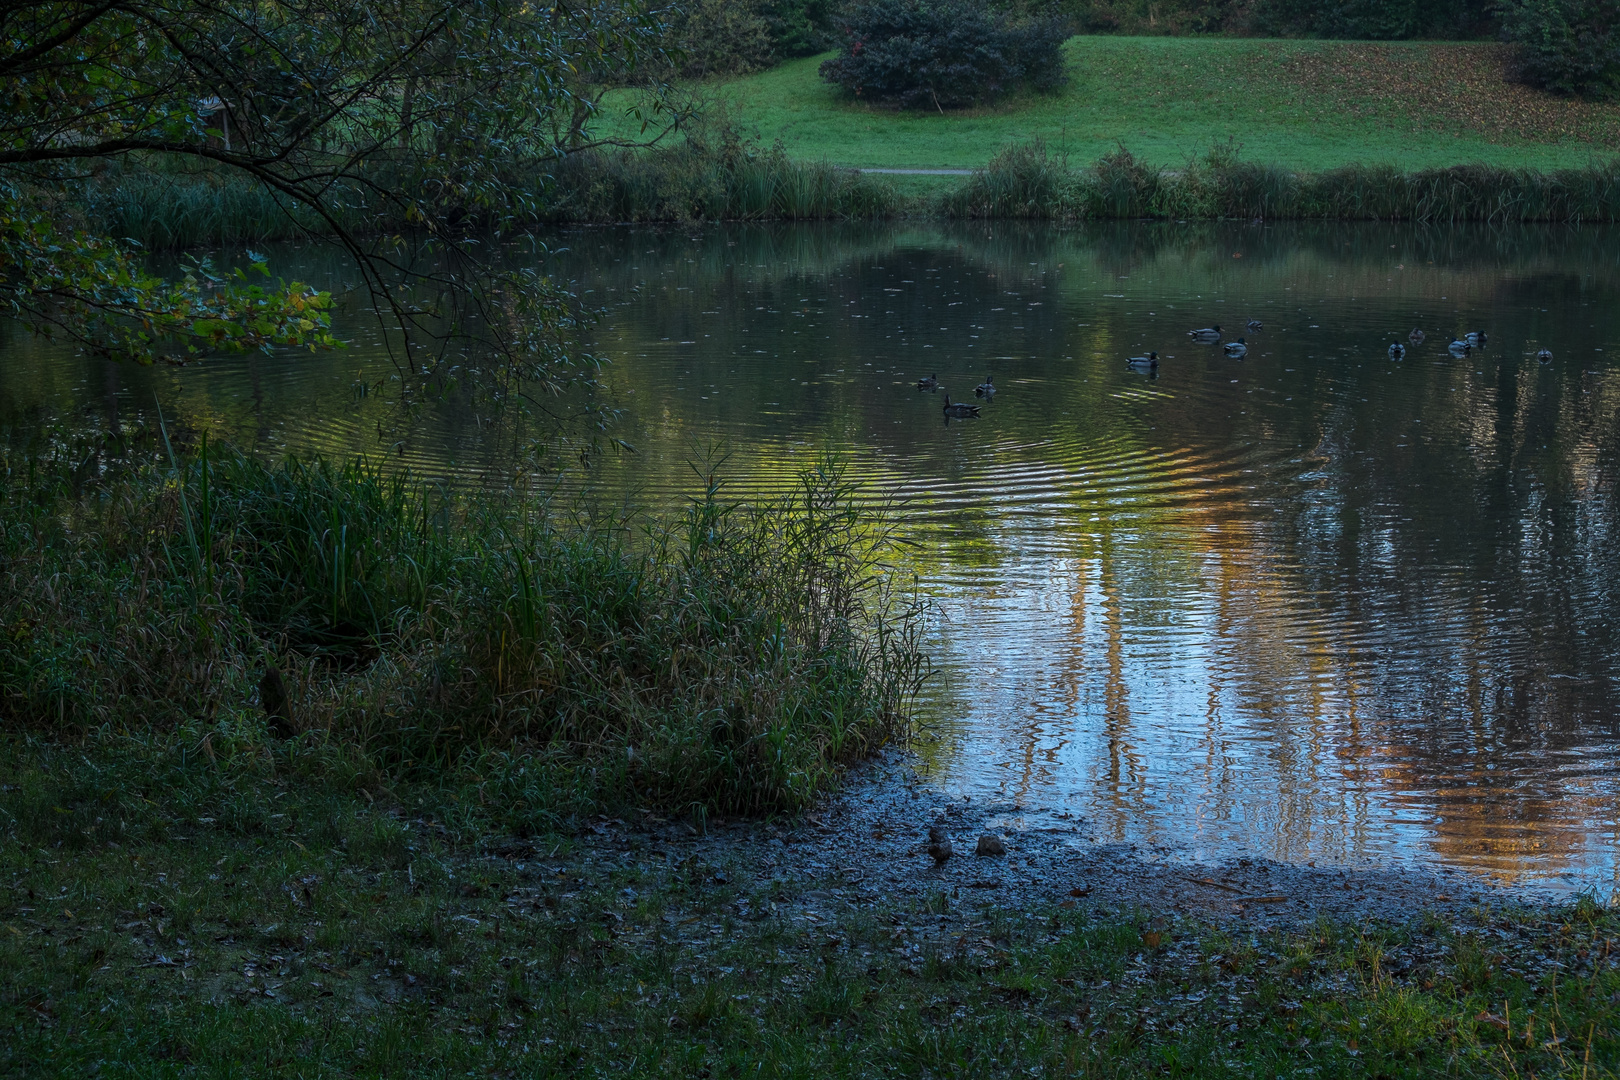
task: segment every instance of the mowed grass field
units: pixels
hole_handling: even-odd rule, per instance
[[[974,168],[1009,143],[1038,137],[1082,165],[1122,145],[1152,163],[1172,168],[1231,138],[1246,159],[1310,171],[1354,164],[1390,163],[1409,170],[1472,162],[1548,169],[1583,165],[1620,153],[1620,108],[1555,97],[1509,81],[1510,56],[1506,47],[1488,43],[1377,43],[1227,39],[1076,37],[1065,45],[1071,81],[1061,93],[1007,98],[992,108],[960,112],[899,112],[851,100],[817,75],[823,56],[796,61],[756,75],[707,84],[706,92],[731,102],[745,125],[768,143],[780,139],[791,156],[859,167]]]

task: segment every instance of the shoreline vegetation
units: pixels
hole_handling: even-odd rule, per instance
[[[842,766],[906,735],[911,700],[927,668],[919,645],[922,610],[887,571],[894,527],[863,505],[835,461],[808,468],[783,496],[750,506],[727,498],[716,462],[698,471],[690,508],[667,518],[602,521],[550,501],[543,492],[451,492],[365,461],[288,460],[270,465],[198,439],[187,454],[172,456],[167,433],[135,428],[111,435],[82,456],[46,448],[0,455],[0,715],[7,729],[75,742],[99,733],[141,739],[177,733],[211,758],[289,741],[334,784],[349,790],[407,780],[463,785],[492,828],[533,829],[628,805],[686,816],[793,813],[809,807],[834,784]],[[71,811],[86,842],[125,841],[118,816],[90,801]],[[139,800],[150,785],[141,782],[108,797]]]
[[[1091,164],[1076,164],[1037,140],[1009,146],[972,175],[933,191],[907,196],[890,179],[824,163],[794,161],[778,148],[762,149],[736,145],[717,151],[695,142],[669,150],[580,152],[563,160],[533,204],[546,209],[513,223],[516,228],[595,224],[906,219],[956,220],[994,218],[1070,222],[1117,219],[1210,220],[1235,219],[1504,224],[1513,223],[1599,224],[1620,221],[1620,159],[1554,171],[1467,164],[1406,172],[1392,166],[1352,166],[1313,173],[1245,160],[1230,142],[1174,170],[1150,165],[1123,147]],[[321,225],[242,180],[205,171],[154,174],[132,171],[92,187],[80,210],[93,226],[156,251],[321,237]],[[344,212],[344,225],[360,235],[389,233],[403,225],[356,209]]]

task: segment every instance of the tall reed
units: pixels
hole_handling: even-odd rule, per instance
[[[217,445],[80,487],[16,455],[0,463],[0,613],[0,724],[54,731],[195,727],[264,732],[258,681],[273,666],[290,689],[293,726],[307,739],[347,746],[383,775],[435,776],[493,752],[519,764],[502,773],[542,787],[524,798],[734,813],[799,809],[828,788],[844,763],[901,734],[923,669],[917,608],[884,574],[890,527],[857,508],[852,485],[834,462],[805,471],[791,494],[751,506],[729,500],[712,474],[683,515],[601,526],[517,495],[458,495],[362,461],[291,460],[271,466]]]
[[[1353,166],[1311,174],[1244,160],[1230,142],[1176,170],[1153,170],[1122,149],[1087,168],[1074,168],[1037,140],[1007,147],[960,187],[940,198],[935,211],[946,217],[987,217],[1067,220],[1145,217],[1184,219],[1244,218],[1518,223],[1537,222],[1575,223],[1620,221],[1620,160],[1551,172],[1470,164],[1406,173],[1392,166]]]

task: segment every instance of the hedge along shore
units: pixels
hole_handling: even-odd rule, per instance
[[[791,159],[778,149],[717,153],[692,144],[656,151],[585,152],[561,161],[532,203],[539,208],[519,225],[900,219],[1035,219],[1061,221],[1155,218],[1178,220],[1231,219],[1519,223],[1609,223],[1620,219],[1620,158],[1552,171],[1467,164],[1409,172],[1384,164],[1305,172],[1246,160],[1231,145],[1219,146],[1176,170],[1151,166],[1124,147],[1091,164],[1078,164],[1037,140],[1010,146],[965,178],[927,176],[931,188],[907,195],[886,175]],[[240,178],[210,174],[125,175],[86,194],[79,207],[91,227],[156,250],[319,237],[322,229],[306,217],[283,211]],[[345,223],[361,234],[399,227],[356,212]]]

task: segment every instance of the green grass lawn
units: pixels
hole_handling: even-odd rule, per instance
[[[0,750],[0,1076],[206,1077],[1127,1077],[1244,1078],[1613,1077],[1620,1058],[1620,974],[1611,957],[1620,917],[1587,901],[1553,910],[1257,931],[1067,901],[1033,910],[1013,910],[971,890],[905,896],[837,872],[789,874],[686,848],[663,832],[600,823],[577,834],[515,837],[468,828],[466,790],[351,786],[322,773],[318,742],[198,750],[194,731],[156,738],[94,737],[75,747],[6,736]],[[813,861],[812,833],[786,822],[790,861]],[[166,794],[161,803],[130,794],[155,781]]]
[[[897,112],[853,102],[817,76],[822,56],[789,63],[764,73],[709,85],[709,92],[734,102],[744,122],[767,142],[781,139],[791,156],[862,167],[959,168],[980,166],[1007,143],[1039,137],[1083,165],[1122,144],[1152,163],[1172,167],[1230,137],[1248,159],[1312,171],[1351,164],[1391,163],[1410,170],[1465,162],[1548,168],[1584,165],[1620,151],[1620,109],[1555,98],[1506,81],[1506,50],[1491,44],[1386,43],[1166,38],[1076,37],[1067,43],[1071,82],[1059,95],[1012,98],[994,108],[952,113]]]

